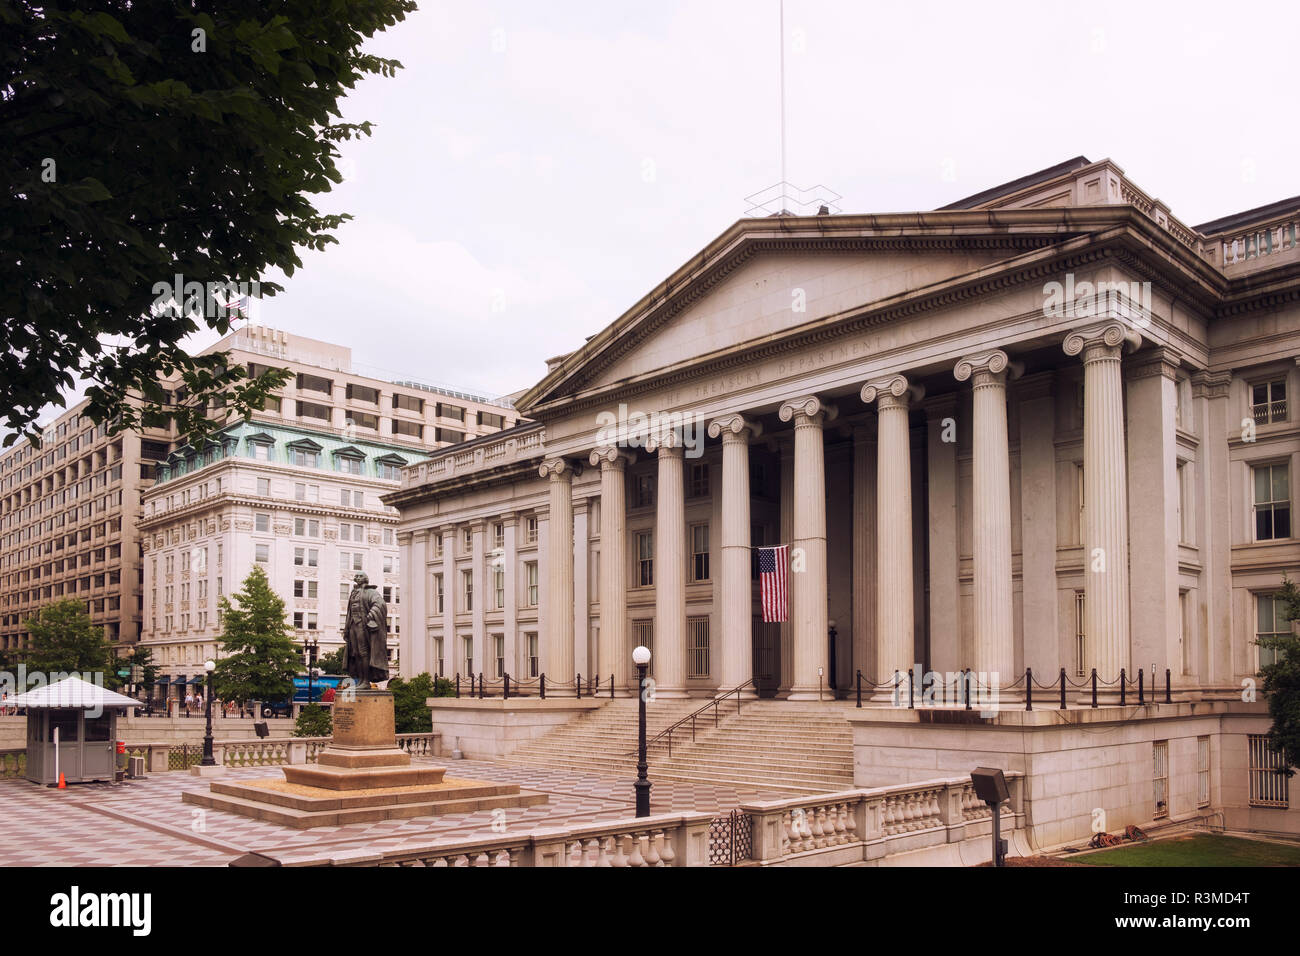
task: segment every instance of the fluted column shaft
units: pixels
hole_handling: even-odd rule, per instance
[[[626,690],[631,679],[630,650],[627,645],[626,521],[625,455],[614,448],[602,448],[592,452],[591,462],[601,467],[600,574],[599,595],[601,614],[595,671],[600,681],[608,680],[612,673],[616,688]]]
[[[548,459],[541,467],[541,474],[549,479],[549,513],[546,564],[547,596],[547,619],[545,656],[541,666],[549,682],[560,684],[574,680],[573,514],[572,495],[573,466],[564,459]]]
[[[911,401],[921,396],[919,388],[910,385],[902,375],[867,385],[862,390],[863,401],[878,403],[877,514],[877,681],[889,682],[896,670],[904,676],[914,660],[914,623],[912,506],[909,413]]]
[[[663,698],[686,698],[685,645],[686,641],[685,562],[686,545],[683,458],[681,443],[671,437],[654,442],[652,449],[657,455],[658,465],[654,573],[656,604],[653,652],[656,696]]]
[[[1100,681],[1116,681],[1122,668],[1129,668],[1129,633],[1128,524],[1123,392],[1121,357],[1123,346],[1134,341],[1135,334],[1116,322],[1071,333],[1064,342],[1066,354],[1081,355],[1084,366],[1084,457],[1085,635],[1088,667],[1096,667]]]
[[[722,651],[719,692],[726,692],[752,679],[752,622],[751,545],[749,464],[749,440],[758,434],[761,427],[734,414],[711,422],[708,433],[714,437],[721,435],[723,447],[722,454],[721,571],[720,595]],[[745,697],[755,696],[751,687],[741,694]]]
[[[973,484],[974,670],[996,687],[1014,681],[1014,628],[1012,604],[1012,568],[1009,447],[1007,421],[1006,383],[1009,361],[1001,350],[960,360],[954,372],[959,381],[971,380],[973,388]]]
[[[794,484],[791,562],[789,586],[793,663],[793,678],[788,700],[818,700],[827,694],[828,642],[825,480],[823,422],[835,417],[835,409],[810,396],[782,404],[778,416],[784,421],[794,420]]]

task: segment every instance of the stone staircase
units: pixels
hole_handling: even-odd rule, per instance
[[[650,750],[651,778],[728,785],[737,789],[806,793],[843,790],[853,787],[852,732],[845,718],[853,707],[843,702],[808,703],[767,700],[745,702],[737,714],[734,699],[719,704],[719,723],[715,729],[712,710],[697,717],[694,742],[688,724],[674,731],[670,757],[666,741],[661,741]],[[637,700],[617,699],[518,749],[504,759],[511,763],[572,769],[607,775],[635,775],[637,730]],[[647,715],[648,738],[700,707],[705,701],[697,699],[686,701],[651,701]]]

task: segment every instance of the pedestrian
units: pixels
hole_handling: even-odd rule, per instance
[[[191,692],[187,691],[184,701],[185,711],[187,718],[191,715],[190,713],[194,700],[193,694]]]

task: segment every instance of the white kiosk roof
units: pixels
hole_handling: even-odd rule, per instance
[[[125,708],[141,706],[140,702],[80,678],[71,676],[52,684],[35,689],[4,701],[5,706],[32,708],[63,708],[82,709]]]

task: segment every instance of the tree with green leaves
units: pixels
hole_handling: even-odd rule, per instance
[[[138,683],[144,686],[150,686],[154,684],[157,678],[159,667],[153,663],[152,648],[145,646],[135,645],[129,653],[121,658],[119,668],[131,668],[137,666],[141,668],[141,679]]]
[[[332,714],[330,710],[312,702],[301,709],[295,723],[293,737],[325,737],[332,736]]]
[[[240,314],[227,306],[233,294],[272,295],[283,289],[260,278],[274,268],[290,276],[301,264],[298,249],[320,250],[337,240],[332,234],[350,215],[321,215],[310,198],[340,183],[338,143],[372,133],[370,122],[342,122],[340,100],[367,75],[393,76],[401,63],[364,52],[363,44],[415,10],[414,0],[283,0],[271,5],[255,0],[197,4],[181,0],[0,0],[0,163],[7,187],[0,193],[0,287],[8,291],[0,310],[5,349],[0,354],[0,404],[9,444],[22,432],[38,443],[37,417],[43,405],[60,404],[81,375],[88,382],[89,418],[122,429],[171,418],[196,447],[213,429],[205,408],[213,400],[246,419],[287,376],[279,369],[251,378],[223,352],[191,357],[181,344],[189,334],[207,327],[225,335]],[[159,376],[180,382],[181,389],[164,391]]]
[[[343,675],[343,654],[342,647],[323,656],[318,659],[317,666],[322,674],[331,675]]]
[[[425,672],[408,680],[397,677],[390,678],[387,689],[393,694],[394,702],[395,727],[397,733],[430,733],[432,728],[431,713],[426,703],[427,699],[435,696],[435,682],[429,673]]]
[[[244,581],[240,591],[219,599],[224,657],[217,661],[213,677],[214,693],[218,698],[243,705],[252,700],[263,701],[280,699],[293,693],[293,679],[302,665],[301,648],[293,642],[287,620],[284,600],[271,589],[265,571],[256,564]]]
[[[1273,721],[1269,736],[1269,748],[1283,756],[1288,777],[1294,772],[1290,768],[1300,766],[1300,639],[1292,628],[1292,632],[1272,637],[1262,637],[1256,642],[1262,647],[1276,652],[1274,662],[1262,666],[1263,690],[1267,697],[1269,711]],[[1274,596],[1286,605],[1285,617],[1290,623],[1300,619],[1300,587],[1284,576],[1282,587]]]
[[[119,664],[114,648],[105,636],[102,626],[93,623],[86,611],[85,602],[72,598],[66,598],[42,607],[26,624],[31,640],[25,662],[29,673],[42,672],[51,681],[51,675],[73,673],[102,674],[102,684],[115,689],[125,683],[116,674]]]

